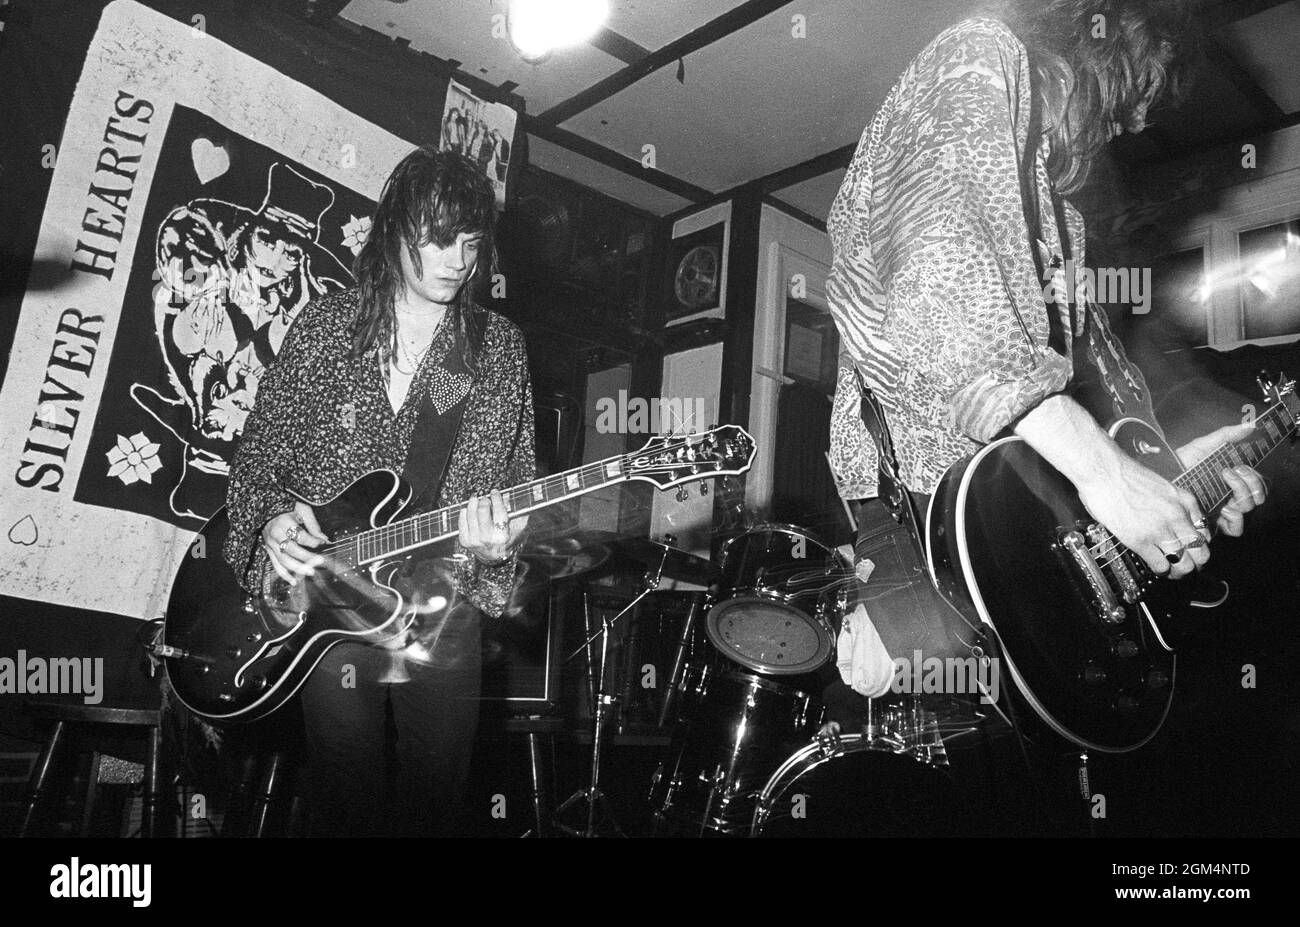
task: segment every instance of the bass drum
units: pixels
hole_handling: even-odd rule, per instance
[[[749,836],[778,837],[921,837],[958,836],[968,831],[961,801],[949,770],[925,762],[909,751],[884,747],[859,735],[843,735],[833,747],[814,742],[795,752],[776,770],[758,797]]]
[[[836,633],[824,611],[827,590],[851,577],[851,570],[841,562],[833,549],[807,532],[792,525],[772,524],[757,526],[723,543],[717,553],[724,591],[723,598],[710,608],[705,623],[710,642],[726,657],[758,673],[775,676],[810,673],[828,662],[834,650]]]
[[[793,748],[809,739],[817,729],[822,713],[821,703],[809,695],[777,681],[745,673],[715,654],[710,662],[689,667],[682,691],[682,719],[676,726],[666,761],[660,764],[651,784],[650,802],[659,825],[685,836],[701,836],[707,833],[744,835],[752,819],[755,799],[766,780]]]

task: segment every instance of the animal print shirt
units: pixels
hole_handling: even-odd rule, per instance
[[[232,465],[227,497],[230,531],[223,553],[246,586],[252,587],[268,558],[259,540],[261,528],[270,517],[293,508],[291,489],[307,499],[329,500],[366,472],[383,467],[402,473],[422,399],[427,393],[440,413],[466,398],[461,424],[436,503],[436,508],[532,480],[535,473],[533,405],[523,335],[513,323],[490,311],[478,359],[478,378],[449,373],[436,359],[444,357],[455,335],[449,312],[420,364],[400,411],[393,413],[375,351],[359,359],[349,358],[351,324],[359,309],[356,289],[327,295],[308,304],[290,329],[276,359],[263,376]],[[456,585],[469,601],[493,617],[500,616],[514,583],[516,562],[487,568],[472,556],[457,556],[454,569]]]
[[[1051,312],[1058,312],[1065,332],[1070,332],[1069,309],[1063,297],[1049,307],[1044,295],[1066,294],[1063,253],[1046,166],[1049,142],[1042,136],[1033,162],[1044,241],[1038,243],[1045,268],[1054,268],[1051,286],[1039,281],[1022,207],[1019,167],[1028,141],[1031,97],[1028,55],[1023,45],[1005,25],[992,18],[967,19],[940,34],[907,68],[864,133],[827,220],[834,253],[827,295],[847,356],[842,360],[832,425],[831,464],[844,498],[875,496],[875,448],[858,418],[858,393],[851,365],[856,365],[885,408],[904,483],[915,492],[931,493],[946,468],[991,440],[1050,395],[1066,390],[1075,374],[1075,353],[1084,354],[1106,385],[1113,412],[1152,419],[1145,382],[1126,358],[1101,309],[1087,312],[1083,219],[1068,203],[1064,211],[1079,293],[1073,338],[1065,338],[1064,355],[1048,345]]]

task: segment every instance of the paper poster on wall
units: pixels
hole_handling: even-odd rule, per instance
[[[227,471],[262,376],[298,313],[314,297],[352,285],[350,264],[366,235],[373,202],[390,170],[413,146],[211,36],[132,2],[119,1],[106,8],[73,98],[38,239],[36,257],[70,269],[61,287],[29,291],[24,298],[7,376],[0,391],[0,461],[8,484],[0,498],[0,593],[150,619],[161,613],[175,569],[203,521],[224,502]]]
[[[441,123],[440,149],[458,151],[478,162],[495,188],[497,209],[505,208],[507,179],[514,138],[517,114],[511,106],[482,100],[458,82],[449,81]]]

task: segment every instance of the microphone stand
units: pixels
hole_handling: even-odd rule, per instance
[[[610,632],[617,621],[638,605],[643,598],[658,587],[668,555],[666,548],[656,569],[646,571],[643,590],[626,606],[612,618],[602,617],[601,628],[593,633],[566,658],[566,662],[584,651],[588,651],[597,636],[601,636],[600,664],[594,709],[591,773],[587,787],[574,792],[557,807],[553,816],[554,827],[570,836],[591,838],[596,836],[598,817],[611,828],[616,836],[626,836],[619,826],[599,785],[604,729],[608,711],[617,700],[616,696],[609,695],[606,688],[609,640]],[[580,831],[561,822],[558,818],[569,809],[580,804],[586,807],[586,827]],[[586,593],[584,584],[584,611],[587,605]]]

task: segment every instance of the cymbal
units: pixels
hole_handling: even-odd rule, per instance
[[[647,538],[619,538],[614,545],[623,556],[636,562],[649,570],[659,570],[662,563],[662,573],[664,577],[706,586],[718,580],[720,574],[717,568],[711,561],[667,544]]]
[[[562,580],[592,571],[604,565],[614,553],[609,543],[617,538],[610,532],[579,532],[567,537],[555,537],[527,542],[519,556],[529,567],[529,579]]]

